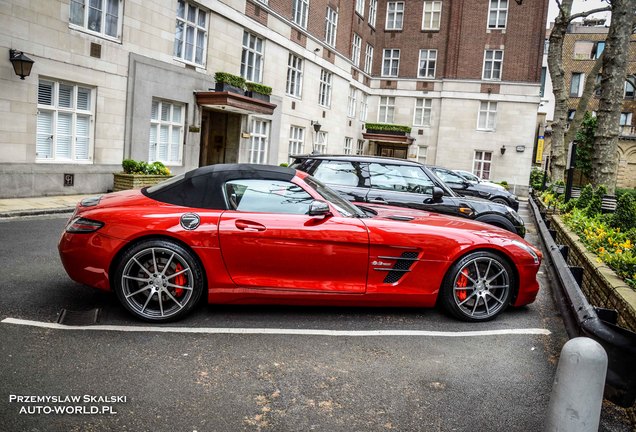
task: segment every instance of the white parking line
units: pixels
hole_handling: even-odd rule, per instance
[[[337,330],[303,329],[255,328],[203,328],[156,326],[129,326],[107,325],[72,326],[55,323],[9,318],[0,321],[3,323],[59,330],[109,331],[130,332],[182,333],[205,334],[257,334],[290,335],[341,336],[356,337],[379,336],[416,336],[439,337],[465,337],[511,335],[551,335],[550,331],[546,329],[535,328],[473,331],[456,332],[416,330],[372,330],[350,331]]]

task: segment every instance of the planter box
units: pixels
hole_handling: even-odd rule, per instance
[[[402,131],[387,130],[373,129],[366,129],[367,133],[374,134],[392,135],[401,136],[406,136],[406,132]]]
[[[588,251],[577,235],[566,226],[558,215],[553,215],[551,226],[557,233],[556,243],[568,246],[570,250],[568,257],[568,264],[572,266],[579,266],[583,268],[583,282],[581,288],[590,304],[594,306],[618,310],[618,325],[632,331],[636,331],[636,292],[621,279],[604,263],[600,262],[596,255]]]
[[[269,103],[270,101],[270,95],[268,95],[254,91],[246,90],[245,92],[245,96],[255,99],[261,100]]]
[[[132,189],[137,189],[148,186],[154,185],[168,179],[173,176],[157,175],[127,174],[122,173],[114,173],[114,184],[113,191],[118,191]]]
[[[230,92],[238,94],[244,95],[244,90],[241,88],[225,83],[216,83],[215,86],[215,91],[220,92]]]

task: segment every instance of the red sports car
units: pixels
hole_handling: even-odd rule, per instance
[[[542,257],[540,252],[515,234],[486,224],[421,211],[375,205],[355,206],[309,175],[293,169],[273,166],[234,164],[202,167],[143,190],[124,191],[86,199],[79,203],[59,242],[59,252],[66,271],[74,281],[104,290],[113,290],[125,308],[142,320],[161,322],[178,319],[190,312],[204,294],[209,303],[255,303],[432,307],[438,302],[452,315],[465,321],[486,321],[500,314],[509,305],[520,306],[534,302],[539,288],[536,276]]]

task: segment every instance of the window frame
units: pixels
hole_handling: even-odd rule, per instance
[[[338,11],[327,5],[327,9],[325,19],[325,43],[330,46],[336,48],[337,36]]]
[[[356,112],[357,98],[357,94],[358,90],[355,86],[350,86],[350,90],[348,98],[348,105],[347,116],[350,118],[355,118]]]
[[[172,56],[173,55],[174,60],[199,67],[205,68],[206,64],[208,40],[208,31],[210,11],[186,0],[177,0],[176,22],[174,43]],[[193,28],[192,56],[191,60],[187,59],[187,34],[189,28]],[[183,26],[183,30],[182,34],[183,38],[180,43],[177,37],[177,32],[180,22]],[[189,21],[188,15],[191,8],[195,10],[195,14],[194,21]],[[205,14],[205,21],[204,25],[200,25],[199,21],[201,12]],[[183,17],[179,17],[179,4],[184,4]],[[197,62],[197,52],[199,48],[201,51],[201,63]],[[203,33],[203,39],[201,47],[198,46],[199,40],[198,35]],[[179,43],[181,52],[177,53]]]
[[[380,96],[379,100],[378,111],[378,123],[392,124],[394,123],[395,109],[395,96]]]
[[[497,110],[498,106],[496,101],[480,101],[478,113],[477,126],[477,130],[482,131],[496,131],[496,120]],[[484,127],[479,126],[482,122],[482,118],[484,118]],[[483,117],[485,114],[485,118]]]
[[[247,81],[258,83],[262,83],[263,70],[264,66],[265,39],[257,35],[246,30],[244,30],[242,42],[242,48],[240,72],[240,76]],[[258,47],[260,41],[260,51]],[[254,71],[258,75],[256,77]],[[253,46],[252,45],[252,41],[254,41]],[[246,43],[246,37],[247,39],[247,46]]]
[[[493,152],[484,150],[475,150],[473,154],[473,166],[472,173],[484,180],[489,180],[492,169],[492,160]],[[486,155],[490,155],[488,159],[486,159]],[[486,170],[485,165],[489,166]]]
[[[318,152],[318,154],[327,154],[328,142],[328,132],[326,131],[318,131],[316,134],[315,142],[314,147],[314,151]]]
[[[363,122],[367,121],[368,111],[368,94],[364,92],[363,91],[360,100],[360,111],[359,120]]]
[[[309,0],[294,0],[292,6],[292,21],[303,29],[307,29],[308,16],[309,8]]]
[[[387,4],[386,16],[385,25],[385,30],[390,31],[399,31],[403,30],[404,23],[405,9],[405,1],[388,1]],[[401,4],[401,10],[397,9]],[[392,11],[391,6],[395,7]]]
[[[305,128],[300,126],[290,125],[289,139],[288,144],[288,154],[290,161],[292,160],[291,156],[303,154],[304,150],[305,138]],[[295,148],[298,151],[294,151]]]
[[[569,96],[570,97],[578,98],[582,96],[583,89],[585,80],[585,73],[581,72],[572,72],[570,77]],[[573,86],[575,82],[575,77],[577,78],[576,91],[573,91]]]
[[[345,141],[343,149],[343,154],[346,155],[351,155],[353,150],[353,138],[351,137],[345,137]]]
[[[374,28],[376,27],[377,15],[377,0],[369,0],[368,25]]]
[[[286,83],[286,94],[289,96],[300,99],[302,98],[303,82],[303,69],[304,59],[290,52],[288,55],[288,63]]]
[[[422,21],[422,25],[421,29],[424,31],[439,31],[441,27],[442,1],[424,1],[423,6]],[[430,6],[430,10],[427,12],[427,6]],[[439,10],[436,10],[436,6],[438,6]],[[431,16],[427,19],[427,14]]]
[[[332,86],[333,74],[325,69],[321,69],[321,72],[319,88],[319,105],[326,108],[331,108]]]
[[[504,30],[507,28],[508,8],[509,3],[508,0],[489,0],[488,5],[488,11],[487,28],[490,30]],[[503,26],[500,26],[499,23],[502,13],[504,16],[503,21]],[[494,23],[495,24],[491,24],[493,13],[495,18]],[[496,2],[496,6],[497,7],[493,8],[493,2]],[[506,4],[502,8],[502,3]]]
[[[374,46],[370,44],[367,42],[365,49],[365,57],[364,72],[368,74],[372,74],[373,60],[374,50]]]
[[[437,53],[437,49],[420,49],[419,52],[418,69],[417,74],[418,78],[431,79],[435,79],[436,71]],[[421,73],[423,69],[427,72],[424,75]],[[432,75],[430,75],[431,64],[432,62]],[[426,57],[424,60],[423,55],[426,52]],[[431,58],[431,53],[433,55]],[[424,62],[424,67],[422,66]]]
[[[502,81],[503,72],[504,50],[498,49],[486,49],[484,52],[484,56],[482,74],[482,79],[490,81]],[[488,75],[487,72],[488,72],[487,65],[490,65],[490,72]],[[491,52],[492,58],[487,58]],[[499,53],[502,58],[496,58]]]
[[[355,12],[359,14],[360,16],[364,17],[365,4],[365,0],[356,0],[355,8]]]
[[[362,42],[362,38],[358,34],[354,32],[353,34],[352,41],[352,55],[351,59],[355,67],[359,67],[360,62]]]
[[[96,91],[94,87],[74,82],[46,78],[42,77],[38,81],[37,104],[35,148],[35,163],[67,163],[79,165],[84,164],[92,164],[93,160],[95,140],[95,131]],[[60,115],[71,115],[70,130],[70,157],[66,158],[57,156],[59,139],[61,134],[58,129]],[[87,138],[86,149],[86,158],[78,159],[78,117],[89,119],[87,128],[88,136],[82,138]],[[40,85],[45,84],[51,84],[51,105],[40,103]],[[41,136],[47,136],[51,143],[47,145],[50,157],[38,157],[38,141]],[[71,107],[60,106],[60,86],[71,87],[70,101]],[[50,130],[46,134],[40,133],[40,115],[46,112],[50,114]],[[88,109],[78,108],[78,95],[80,89],[87,90],[88,98]]]
[[[183,166],[183,145],[185,133],[186,104],[179,102],[158,98],[152,98],[152,105],[157,104],[157,119],[153,118],[151,113],[149,134],[148,145],[148,162],[152,162],[159,161],[165,165],[176,166]],[[161,129],[165,126],[168,127],[168,140],[166,144],[166,159],[159,158]],[[161,119],[164,104],[169,106],[169,119],[165,120]],[[174,121],[174,108],[178,106],[181,110],[181,121]],[[176,144],[173,139],[173,132],[175,128],[180,129]],[[177,160],[171,158],[173,147],[177,146]],[[155,138],[156,142],[152,143],[152,129],[156,127]]]
[[[250,142],[248,150],[248,163],[259,164],[268,164],[269,138],[271,122],[267,120],[256,117],[251,118],[250,131]]]
[[[386,48],[383,51],[382,73],[381,76],[384,77],[399,77],[400,53],[400,49]],[[391,56],[387,57],[387,52]],[[387,62],[388,64],[388,74],[387,71]],[[393,55],[397,52],[397,56]],[[393,73],[393,69],[395,69],[395,73]]]
[[[102,31],[96,31],[89,28],[90,4],[90,0],[70,0],[69,5],[69,28],[91,34],[101,38],[120,42],[122,37],[123,19],[123,0],[104,0],[103,7],[100,11],[100,19],[99,19]],[[108,15],[107,11],[109,2],[117,2],[117,13],[116,36],[113,36],[106,33],[107,22],[106,21]],[[82,25],[71,21],[73,18],[73,5],[83,8],[82,17]]]
[[[432,99],[428,98],[416,98],[415,103],[413,123],[414,126],[427,127],[431,127],[432,113]],[[420,113],[418,116],[418,110]]]

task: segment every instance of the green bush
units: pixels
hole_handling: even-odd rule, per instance
[[[541,190],[543,183],[544,171],[541,170],[535,167],[533,167],[530,174],[530,186],[531,186],[533,190]],[[550,181],[549,176],[546,181],[548,182]]]
[[[402,132],[409,133],[411,130],[411,126],[393,124],[375,123],[365,123],[365,127],[367,130],[390,131]]]
[[[247,90],[265,95],[271,95],[272,89],[273,88],[262,84],[250,82],[247,82],[245,85]]]
[[[214,76],[216,83],[225,83],[241,89],[246,89],[246,81],[242,77],[231,74],[224,72],[216,72]]]
[[[122,163],[123,172],[127,174],[159,175],[165,175],[167,176],[171,174],[169,169],[162,163],[157,161],[150,164],[144,161],[137,161],[130,159],[124,159]]]
[[[605,186],[601,185],[595,189],[589,202],[584,211],[585,211],[586,215],[591,218],[597,215],[600,215],[602,211],[601,209],[602,205],[602,197],[606,194],[606,190]]]
[[[636,198],[636,187],[635,189],[621,188],[617,188],[615,192],[615,193],[617,200],[621,198],[622,196],[626,194],[631,195],[635,200]]]
[[[615,213],[612,215],[611,222],[612,227],[627,231],[631,229],[636,231],[636,199],[630,194],[624,194],[617,200],[617,207]]]
[[[576,208],[581,209],[586,208],[589,204],[593,196],[594,192],[593,187],[589,184],[588,184],[581,190],[581,194],[579,198],[577,199]]]

